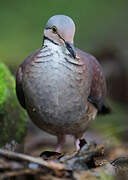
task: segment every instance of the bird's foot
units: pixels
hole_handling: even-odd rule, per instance
[[[58,153],[61,151],[62,147],[66,140],[66,136],[62,135],[64,136],[58,136],[57,139],[58,137],[58,142],[57,146],[55,150],[55,152],[59,152]]]
[[[61,151],[62,147],[62,145],[60,144],[58,144],[55,150],[55,152],[59,152],[58,153]]]
[[[81,148],[82,147],[86,144],[87,144],[86,140],[83,138],[84,139],[80,139],[76,138],[74,142],[76,150],[77,151],[79,151]]]
[[[80,140],[79,139],[75,139],[74,145],[75,144],[76,151],[79,151],[80,149]]]

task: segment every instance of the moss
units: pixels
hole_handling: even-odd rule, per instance
[[[16,96],[15,85],[15,80],[6,66],[1,62],[0,63],[0,146],[2,146],[7,142],[11,142],[9,141],[14,140],[20,143],[23,140],[26,133],[27,116],[25,111],[20,106]]]
[[[6,85],[7,87],[6,82],[6,76],[10,76],[10,75],[7,69],[4,65],[5,64],[0,63],[0,107],[2,111],[3,103],[5,102],[7,94],[7,90]]]
[[[116,178],[114,176],[109,173],[109,174],[104,172],[102,169],[99,174],[99,179],[104,180],[114,180]]]

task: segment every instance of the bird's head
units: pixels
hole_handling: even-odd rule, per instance
[[[47,39],[51,40],[54,43],[64,46],[66,46],[66,47],[73,57],[75,58],[75,49],[73,43],[74,36],[75,32],[75,25],[73,21],[70,17],[63,15],[54,15],[56,16],[52,16],[48,21],[44,30],[44,40]]]

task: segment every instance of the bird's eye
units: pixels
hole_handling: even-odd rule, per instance
[[[52,32],[55,33],[57,32],[57,29],[54,25],[52,28]]]

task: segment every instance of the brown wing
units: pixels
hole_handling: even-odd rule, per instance
[[[101,66],[97,60],[96,59],[96,58],[89,54],[82,51],[78,49],[77,48],[77,52],[78,56],[82,54],[84,54],[86,60],[87,58],[91,64],[90,68],[91,66],[93,73],[93,74],[91,86],[90,90],[90,94],[88,98],[88,101],[95,105],[95,106],[98,110],[99,113],[104,114],[109,113],[110,111],[110,110],[107,104],[106,103],[105,99],[106,95],[106,84],[104,75],[103,70]]]
[[[24,60],[24,61],[19,67],[16,74],[16,93],[19,101],[21,105],[24,109],[26,109],[25,102],[25,98],[23,90],[22,83],[23,70],[26,64],[30,63],[37,54],[39,51],[39,49],[34,52]]]
[[[96,59],[96,58],[90,55],[89,54],[89,58],[92,64],[93,70],[93,78],[91,88],[90,97],[89,95],[89,100],[98,108],[98,112],[102,114],[105,114],[110,112],[110,110],[105,100],[106,96],[106,83],[102,67],[101,66],[97,60]]]

